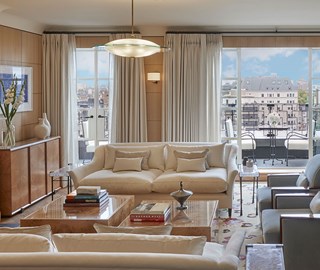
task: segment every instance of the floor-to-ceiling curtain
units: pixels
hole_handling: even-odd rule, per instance
[[[114,83],[112,107],[111,134],[111,142],[143,142],[147,140],[147,127],[146,104],[146,92],[145,81],[144,62],[143,58],[128,58],[115,56],[114,63]],[[110,36],[112,40],[129,37],[128,35],[122,34],[114,34]]]
[[[171,48],[170,52],[164,54],[164,68],[163,103],[162,140],[167,141],[220,141],[220,135],[220,74],[222,39],[221,35],[209,34],[177,34],[171,33],[166,35],[165,40],[166,45]]]
[[[76,104],[75,66],[75,56],[76,44],[74,35],[60,34],[44,34],[42,39],[43,49],[43,56],[42,75],[43,79],[42,83],[43,89],[42,102],[43,111],[46,112],[52,128],[51,132],[51,136],[61,136],[61,158],[62,165],[66,165],[69,163],[76,163],[78,159],[77,156],[77,127]]]

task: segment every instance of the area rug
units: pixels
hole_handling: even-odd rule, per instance
[[[246,237],[243,245],[241,251],[240,255],[241,265],[239,269],[245,269],[245,248],[247,244],[262,243],[262,232],[260,226],[260,220],[256,213],[256,201],[252,204],[252,196],[253,188],[252,183],[249,182],[243,183],[243,214],[244,215],[240,216],[240,186],[237,181],[234,188],[233,213],[231,218],[228,217],[228,213],[227,209],[219,209],[218,216],[214,221],[214,226],[212,241],[225,245],[227,244],[232,234],[237,230],[246,230]]]

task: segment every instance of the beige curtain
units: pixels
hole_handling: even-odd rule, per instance
[[[163,86],[163,116],[162,141],[220,141],[219,125],[220,121],[220,58],[222,47],[222,39],[221,35],[206,34],[167,34],[165,38],[166,45],[171,48],[170,52],[164,54],[164,75],[165,80]]]
[[[128,58],[115,56],[114,63],[114,83],[111,128],[111,142],[143,142],[147,141],[147,124],[145,74],[144,69],[144,62],[143,58]],[[129,37],[129,35],[121,34],[111,34],[111,40]]]
[[[77,128],[76,105],[75,67],[75,52],[76,48],[75,37],[74,35],[61,34],[44,34],[42,38],[43,52],[43,60],[42,71],[43,79],[42,83],[43,89],[42,101],[43,105],[43,112],[46,112],[52,128],[51,136],[61,136],[61,159],[63,167],[69,163],[77,163]]]

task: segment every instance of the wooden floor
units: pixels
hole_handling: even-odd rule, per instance
[[[20,224],[20,219],[34,212],[41,207],[42,207],[51,202],[51,195],[47,197],[38,202],[31,206],[23,210],[23,212],[17,214],[11,217],[5,217],[1,216],[0,224]],[[55,199],[61,196],[66,195],[67,191],[67,188],[65,187],[56,192],[56,194],[54,194],[54,199]]]

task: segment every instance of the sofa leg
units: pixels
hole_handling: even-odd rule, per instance
[[[228,208],[228,213],[230,219],[232,215],[232,208]]]

